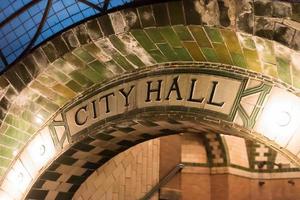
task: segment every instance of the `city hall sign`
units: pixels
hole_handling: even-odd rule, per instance
[[[233,109],[241,93],[245,86],[245,78],[241,77],[218,75],[211,73],[200,72],[198,73],[176,73],[172,71],[161,76],[159,73],[142,76],[137,75],[130,78],[130,80],[121,80],[116,84],[108,84],[105,88],[97,88],[83,98],[68,107],[65,111],[65,118],[68,124],[70,134],[72,136],[96,123],[109,117],[128,112],[128,111],[150,107],[160,107],[173,106],[181,106],[199,109],[199,111],[211,112],[225,116],[232,115]]]

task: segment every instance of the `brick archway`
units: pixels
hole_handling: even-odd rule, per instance
[[[282,153],[297,165],[298,158],[290,152],[282,148],[268,137],[256,132],[258,124],[262,120],[257,115],[253,116],[252,113],[264,113],[260,111],[272,96],[275,91],[279,90],[278,86],[272,87],[269,82],[261,79],[261,82],[252,79],[250,75],[254,76],[253,71],[246,75],[237,71],[233,74],[231,66],[208,65],[197,63],[171,64],[155,66],[146,70],[133,72],[117,78],[100,87],[96,86],[71,103],[65,106],[49,125],[40,132],[42,137],[46,134],[50,134],[54,140],[54,155],[59,155],[54,157],[49,156],[51,163],[39,177],[26,198],[45,199],[49,191],[43,187],[45,182],[50,181],[69,185],[69,190],[61,192],[56,191],[59,198],[74,194],[81,183],[85,181],[91,173],[97,169],[114,156],[132,146],[152,138],[173,134],[186,133],[218,133],[238,136],[252,140],[261,142],[271,148]],[[241,117],[244,110],[243,98],[254,95],[258,94],[250,115],[239,120],[237,116]],[[204,95],[204,103],[200,100],[201,91],[206,91]],[[223,162],[217,164],[226,165],[226,158],[222,158]],[[43,141],[37,140],[37,144],[43,145]],[[112,95],[110,99],[101,97],[108,97],[107,93]],[[231,105],[229,110],[223,104]],[[24,156],[20,155],[20,159],[23,163]],[[206,88],[199,89],[205,83]],[[199,85],[192,85],[199,80]],[[135,87],[135,92],[129,93]],[[189,98],[192,104],[187,104]],[[165,88],[158,91],[158,87]],[[204,106],[210,104],[212,108]],[[79,176],[78,170],[83,173]],[[197,91],[193,96],[191,92]],[[216,82],[218,84],[206,84]],[[151,87],[149,80],[153,83]],[[65,168],[69,170],[60,171]],[[69,173],[72,170],[75,174]],[[200,103],[204,105],[199,107]],[[25,166],[29,164],[24,162]]]
[[[22,154],[35,138],[54,141],[58,148],[63,148],[68,145],[65,134],[54,135],[61,132],[60,117],[55,116],[70,102],[76,101],[81,95],[110,80],[114,80],[122,75],[138,70],[146,70],[151,66],[171,63],[175,66],[185,63],[192,63],[201,67],[217,65],[220,70],[230,73],[238,73],[263,82],[262,87],[258,87],[259,82],[251,81],[255,89],[244,95],[266,90],[268,86],[283,88],[286,94],[293,96],[299,94],[299,84],[298,80],[299,68],[299,34],[297,4],[291,3],[257,1],[254,5],[248,1],[237,2],[215,1],[207,2],[215,6],[210,7],[201,1],[187,1],[175,1],[132,8],[122,10],[89,20],[52,38],[33,51],[13,66],[1,76],[0,83],[2,91],[1,102],[1,129],[0,174],[2,186],[0,192],[4,194],[7,189],[6,182],[13,183],[8,175],[14,172],[16,167],[25,168],[19,162]],[[268,135],[273,140],[277,138],[274,147],[282,151],[291,152],[290,157],[297,161],[299,153],[298,138],[287,133],[288,137]],[[245,108],[238,120],[241,126],[252,127],[257,115],[258,108],[251,117]],[[47,164],[44,159],[29,178],[32,182]],[[57,130],[43,131],[54,121],[60,126]],[[221,15],[216,15],[211,18],[207,14],[216,10]],[[264,13],[261,8],[266,5],[271,13]],[[279,140],[284,142],[281,147],[276,144]],[[261,135],[254,136],[261,141]],[[252,135],[247,130],[238,129]],[[50,154],[49,159],[56,155]],[[20,193],[24,194],[23,189]]]

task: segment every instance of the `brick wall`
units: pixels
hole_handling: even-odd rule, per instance
[[[154,139],[137,145],[122,153],[116,156],[95,172],[83,183],[74,196],[74,200],[130,200],[139,199],[145,195],[158,181],[159,177],[159,151],[160,143],[159,139]],[[154,195],[152,200],[156,200],[158,195]]]
[[[197,167],[186,167],[182,172],[180,176],[181,186],[181,200],[194,200],[198,199],[205,200],[296,200],[300,199],[300,178],[295,178],[267,179],[259,179],[239,176],[219,171],[214,173],[209,168]],[[258,183],[260,182],[264,183],[261,185]]]
[[[184,162],[195,163],[207,163],[207,156],[204,144],[203,143],[203,139],[202,141],[199,137],[199,135],[193,134],[184,134],[184,139],[182,139],[181,146],[181,162],[186,163]]]
[[[285,173],[275,175],[271,173],[257,173],[227,166],[212,166],[208,165],[208,155],[206,150],[209,146],[204,144],[204,137],[200,135],[190,134],[182,134],[178,135],[174,135],[148,141],[135,146],[124,152],[116,156],[99,169],[84,182],[74,196],[74,200],[137,200],[144,196],[157,182],[165,177],[178,163],[184,162],[186,167],[159,190],[159,198],[162,200],[195,200],[199,199],[204,200],[295,200],[300,199],[300,176]],[[248,160],[247,156],[238,154],[246,154],[244,140],[230,136],[226,136],[227,150],[229,150],[230,161],[239,166],[247,166],[247,162],[242,159]],[[158,200],[158,193],[151,199]],[[260,185],[260,180],[265,183]]]

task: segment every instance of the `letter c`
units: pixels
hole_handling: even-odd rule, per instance
[[[88,116],[86,116],[85,120],[81,121],[79,120],[78,115],[81,110],[83,110],[85,114],[87,111],[87,106],[88,105],[84,106],[78,109],[75,114],[75,121],[76,125],[77,125],[81,126],[85,124],[88,118]]]

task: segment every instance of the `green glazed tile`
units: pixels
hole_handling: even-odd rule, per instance
[[[181,41],[194,41],[194,40],[188,29],[184,26],[180,26],[182,25],[178,26],[174,26],[173,28],[176,33]]]
[[[12,160],[0,157],[0,167],[5,167],[5,168],[9,167],[10,163],[11,165]]]
[[[81,72],[81,73],[90,80],[94,83],[96,83],[102,80],[102,76],[101,75],[97,73],[98,72],[88,67],[79,71]]]
[[[30,137],[31,136],[25,133],[26,132],[21,132],[21,131],[14,128],[10,126],[6,131],[5,134],[6,135],[18,141],[22,141],[23,142],[27,141]]]
[[[242,52],[239,41],[237,37],[235,32],[234,32],[230,30],[222,29],[220,30],[224,40],[226,44],[229,51],[232,52],[236,53],[237,54],[241,54]]]
[[[66,87],[61,84],[60,85],[59,83],[55,85],[51,88],[55,91],[61,95],[66,98],[71,99],[75,96],[77,95],[73,92],[73,91]]]
[[[34,117],[34,113],[32,113],[32,112],[28,110],[24,110],[21,116],[23,120],[24,118],[24,120],[29,122],[33,121]]]
[[[33,123],[31,123],[24,120],[23,119],[19,119],[19,122],[17,128],[21,129],[19,130],[25,130],[23,131],[27,133],[26,130],[32,125],[36,125]],[[29,132],[28,134],[30,135]]]
[[[10,125],[14,127],[21,128],[22,131],[23,129],[24,128],[24,129],[27,127],[24,127],[23,128],[24,124],[20,122],[24,121],[20,118],[17,119],[13,114],[9,113],[9,115],[8,113],[5,119],[5,122]],[[14,113],[17,114],[19,113]],[[26,123],[25,125],[26,126]]]
[[[211,44],[204,31],[201,27],[197,26],[189,26],[189,28],[192,34],[200,47],[205,47],[210,48],[212,47]]]
[[[202,51],[207,60],[207,61],[214,62],[219,62],[218,56],[217,55],[214,49],[210,48],[201,48]]]
[[[293,80],[293,85],[298,88],[300,88],[300,60],[299,61],[300,57],[300,53],[293,52],[290,57],[291,61],[292,72],[291,72]]]
[[[126,70],[131,70],[135,68],[124,58],[124,57],[119,54],[115,54],[113,57],[114,61],[119,64],[122,68]]]
[[[66,82],[66,86],[72,90],[77,93],[79,93],[84,90],[83,89],[81,86],[82,85],[80,85],[76,82],[74,80],[70,80],[67,84]]]
[[[144,31],[140,30],[132,30],[131,33],[134,37],[141,45],[143,47],[148,51],[155,50],[157,49],[153,42],[150,39],[145,33]]]
[[[0,154],[1,156],[9,159],[13,159],[14,156],[13,153],[14,150],[10,148],[3,146],[0,145]]]
[[[124,72],[124,69],[119,66],[115,61],[116,60],[111,60],[107,62],[105,62],[106,68],[110,71],[115,74],[119,74]]]
[[[299,79],[300,75],[300,70],[296,68],[293,66],[292,71],[293,69],[292,77],[293,75],[293,86],[297,88],[300,88],[300,77]]]
[[[25,122],[25,121],[21,119],[23,118],[18,118],[11,114],[8,114],[6,117],[5,122],[10,125],[18,128],[21,130],[25,130],[30,124]]]
[[[261,64],[257,54],[257,51],[255,51],[248,49],[244,48],[244,53],[249,70],[250,69],[254,71],[261,72],[262,70],[261,68]]]
[[[127,59],[136,66],[138,67],[142,67],[146,65],[134,54],[130,54],[126,56],[126,60]]]
[[[39,129],[40,127],[37,125],[33,123],[32,122],[31,126],[30,126],[25,130],[26,132],[27,133],[31,135],[35,134]]]
[[[86,64],[80,59],[78,57],[71,53],[68,53],[63,56],[63,57],[65,61],[69,63],[75,68],[81,68],[85,67]]]
[[[75,71],[69,74],[72,78],[73,79],[77,82],[82,86],[86,87],[92,85],[92,82],[87,78],[79,72],[77,71]]]
[[[218,29],[206,26],[205,25],[205,30],[207,34],[212,42],[216,42],[223,43],[223,40],[221,35]]]
[[[71,66],[73,65],[71,65],[64,60],[60,58],[61,59],[58,59],[54,62],[52,64],[54,67],[60,71],[65,74],[68,74],[74,70],[75,69]]]
[[[86,63],[92,62],[92,61],[96,59],[86,51],[80,48],[78,48],[74,50],[73,53],[73,54],[77,56],[83,61]]]
[[[50,112],[52,112],[56,111],[59,107],[59,106],[52,102],[41,96],[39,97],[35,100],[36,103],[40,105],[44,108]]]
[[[188,50],[190,54],[195,61],[206,61],[206,60],[199,47],[196,42],[183,42],[184,47]]]
[[[154,43],[165,43],[166,41],[158,29],[159,28],[148,28],[144,30]]]
[[[19,147],[21,144],[20,142],[7,136],[8,135],[1,134],[0,137],[0,144],[14,149]]]
[[[28,101],[28,104],[27,109],[28,109],[32,112],[34,113],[38,111],[41,107],[41,106],[35,103],[33,99],[32,101]]]
[[[0,168],[0,179],[4,176],[6,171],[7,171],[7,168],[1,167]]]
[[[48,89],[50,88],[43,85],[37,81],[34,81],[30,86],[31,88],[36,90],[41,94],[51,99],[53,99],[56,94],[55,93],[55,92],[50,89]]]
[[[231,64],[232,64],[231,56],[230,55],[225,45],[220,43],[213,43],[214,48],[219,59],[222,63]]]
[[[187,61],[191,61],[193,60],[185,48],[174,48],[174,52],[176,53],[178,60]]]
[[[109,39],[115,48],[119,50],[123,55],[127,55],[128,54],[126,50],[125,44],[115,35],[111,35],[109,38]]]
[[[180,40],[176,34],[171,27],[161,27],[163,28],[159,28],[160,32],[163,36],[173,48],[178,48],[182,47],[181,41]]]
[[[37,78],[37,80],[43,84],[46,84],[51,85],[55,82],[55,78],[54,80],[53,78],[48,76],[45,74],[40,74]]]
[[[33,101],[40,95],[38,93],[30,88],[27,88],[29,89],[25,92],[27,92],[28,98],[29,100]]]
[[[160,43],[162,44],[157,44],[158,47],[161,51],[166,57],[166,59],[167,57],[169,61],[174,61],[178,60],[178,59],[172,48],[166,43]]]
[[[263,66],[263,72],[268,75],[276,78],[278,77],[277,68],[277,66],[273,64],[268,63],[264,63]]]
[[[252,36],[244,35],[245,34],[240,34],[240,35],[242,42],[243,47],[250,49],[251,49],[255,50],[256,48],[255,42],[253,41]]]
[[[60,107],[64,105],[66,103],[68,103],[66,102],[70,100],[60,95],[56,95],[54,101],[53,99],[53,103],[54,103]]]
[[[153,58],[157,63],[165,62],[169,60],[160,52],[162,51],[156,50],[152,50],[148,52]]]
[[[112,77],[113,75],[111,71],[107,69],[107,68],[104,64],[97,60],[95,60],[95,61],[89,64],[88,66],[90,67],[97,72],[98,72],[99,76],[101,76],[101,79],[104,79],[108,77]]]
[[[244,68],[247,68],[247,65],[244,57],[243,54],[235,53],[231,53],[231,55],[233,62],[234,65]]]
[[[276,59],[277,61],[277,69],[279,78],[285,82],[289,84],[291,84],[291,79],[290,64],[288,60],[284,58],[277,57]]]
[[[50,75],[51,73],[53,77],[51,77],[61,82],[63,82],[63,83],[68,81],[69,80],[71,79],[59,70],[55,68],[51,68],[53,69],[47,71]],[[49,83],[46,83],[46,85],[47,87]]]
[[[276,64],[276,58],[274,49],[274,45],[273,41],[264,40],[264,43],[261,45],[263,45],[263,49],[260,53],[261,57],[262,55],[262,60],[265,62],[269,63]]]
[[[84,45],[83,48],[90,53],[93,57],[97,57],[99,55],[103,52],[98,46],[93,43],[89,43],[91,44]]]
[[[37,113],[38,115],[43,117],[43,119],[46,119],[52,115],[47,111],[44,109],[40,109]]]

